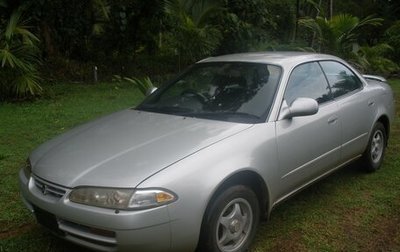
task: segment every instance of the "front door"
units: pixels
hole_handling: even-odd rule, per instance
[[[339,164],[341,140],[341,122],[339,116],[337,103],[333,100],[330,88],[319,64],[315,62],[298,65],[292,72],[286,90],[282,107],[289,106],[296,98],[303,97],[315,99],[319,105],[319,110],[316,114],[308,116],[294,117],[290,119],[284,119],[276,121],[276,128],[278,155],[280,167],[279,172],[282,187],[279,193],[281,199],[289,195]]]

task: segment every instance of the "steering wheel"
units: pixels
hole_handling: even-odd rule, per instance
[[[209,99],[205,96],[203,94],[199,93],[192,89],[186,89],[188,90],[184,90],[180,95],[186,97],[194,98],[200,102],[202,104],[206,104],[206,103]]]

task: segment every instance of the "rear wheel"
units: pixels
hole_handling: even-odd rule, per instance
[[[257,197],[253,191],[247,187],[239,185],[228,188],[216,197],[214,201],[210,203],[203,221],[201,235],[199,243],[199,251],[226,252],[239,252],[247,250],[255,234],[259,222],[260,214],[259,203]]]
[[[377,122],[374,127],[371,134],[367,148],[363,155],[362,159],[365,170],[369,172],[373,172],[379,169],[382,163],[384,157],[386,145],[387,138],[386,137],[386,132],[385,128],[381,122]]]

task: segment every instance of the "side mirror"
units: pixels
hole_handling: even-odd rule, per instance
[[[309,98],[305,98],[301,97],[295,99],[289,107],[286,103],[285,103],[281,110],[281,114],[279,118],[279,119],[283,120],[284,119],[289,119],[295,117],[312,115],[317,113],[319,108],[316,100]]]

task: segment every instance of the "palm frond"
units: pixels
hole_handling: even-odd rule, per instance
[[[29,30],[30,27],[26,26],[17,26],[14,31],[16,35],[20,35],[22,38],[24,43],[32,45],[35,43],[39,42],[40,40],[38,37],[31,32]]]
[[[171,17],[181,19],[179,18],[182,18],[181,14],[185,12],[183,6],[179,0],[165,0],[164,3],[164,9],[165,13],[169,14]]]
[[[18,26],[21,15],[21,12],[19,11],[14,11],[11,15],[4,33],[6,41],[7,40],[11,40],[12,38],[16,33],[15,31]]]
[[[42,88],[40,85],[40,80],[41,80],[38,73],[31,72],[29,73],[24,73],[20,75],[14,80],[14,84],[13,86],[14,92],[17,97],[22,97],[28,95],[36,95],[41,93],[42,92]]]
[[[219,1],[206,1],[202,0],[204,1],[198,1],[193,7],[190,11],[191,11],[191,15],[193,19],[193,20],[197,27],[203,27],[208,24],[209,21],[211,17],[223,11],[224,9]]]
[[[360,29],[365,26],[376,26],[381,24],[382,19],[369,16],[361,20],[356,17],[349,14],[341,14],[333,16],[330,20],[319,16],[314,19],[309,18],[301,19],[299,20],[299,24],[314,32],[316,38],[319,45],[320,51],[337,55],[348,59],[356,57],[358,54],[352,54],[354,50],[354,46],[358,47],[358,41]],[[311,43],[312,46],[315,43]]]
[[[42,90],[40,86],[40,77],[36,67],[40,63],[39,56],[39,49],[37,44],[39,40],[29,29],[28,20],[22,18],[24,11],[21,6],[20,8],[11,13],[8,21],[4,25],[4,29],[0,29],[0,68],[7,73],[9,80],[5,83],[1,83],[3,92],[7,92],[7,94],[2,94],[2,99],[6,96],[13,97],[21,97],[40,94]]]
[[[368,16],[361,20],[359,24],[359,27],[366,26],[364,25],[380,26],[383,24],[381,23],[385,20],[382,18],[374,18],[373,15],[369,15],[371,16]]]
[[[146,96],[150,94],[154,89],[155,87],[149,77],[145,77],[141,79],[133,77],[132,78],[126,77],[123,78],[123,79],[133,84],[140,90],[142,94]]]
[[[7,48],[0,49],[0,51],[1,67],[3,68],[7,66],[9,66],[12,68],[14,68],[19,65],[23,64],[24,63],[20,63],[18,58],[9,50],[9,47],[5,47]]]
[[[211,24],[210,21],[212,16],[218,14],[222,9],[220,0],[215,1],[207,0],[164,0],[164,9],[166,13],[176,20],[175,36],[177,37],[177,47],[184,60],[195,61],[202,57],[210,55],[220,43],[222,36],[216,26]]]
[[[385,56],[389,54],[395,50],[388,44],[383,43],[370,47],[361,47],[358,53],[360,59],[367,62],[364,66],[364,71],[366,72],[385,75],[392,73],[400,69],[399,65],[394,62],[386,57]]]

